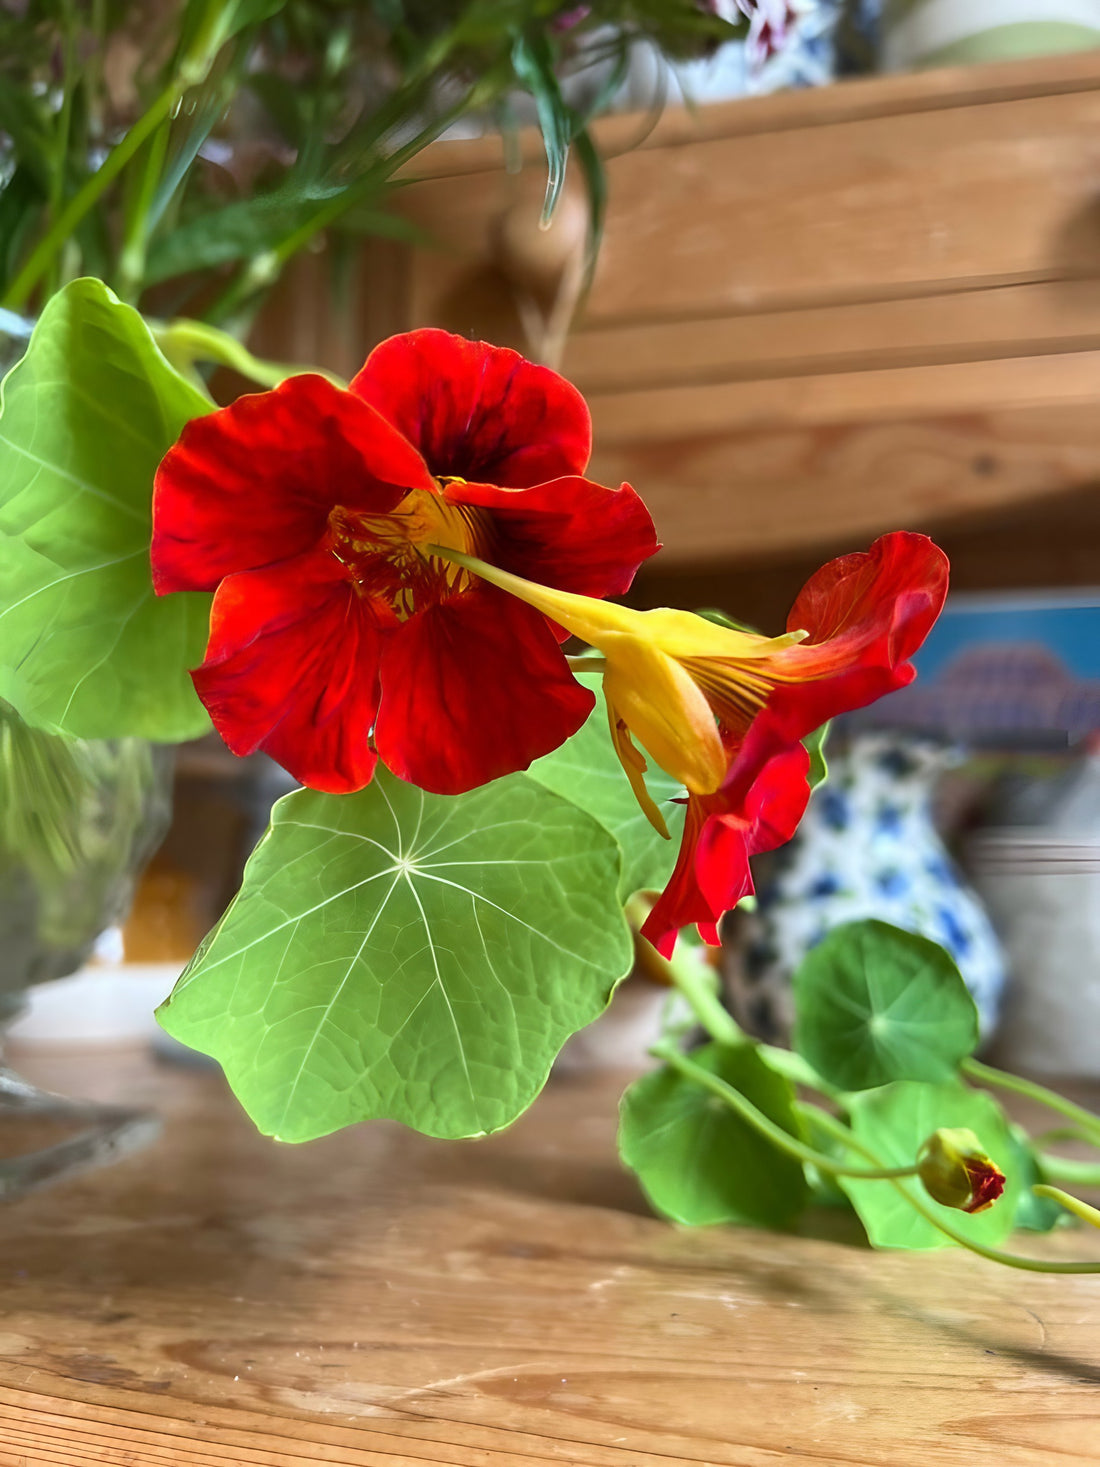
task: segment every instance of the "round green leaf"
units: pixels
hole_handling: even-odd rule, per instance
[[[869,1147],[885,1166],[912,1164],[923,1142],[939,1128],[970,1128],[979,1139],[984,1150],[1006,1175],[1005,1192],[991,1208],[973,1216],[934,1202],[915,1179],[902,1184],[951,1227],[989,1246],[998,1246],[1011,1232],[1024,1191],[1017,1148],[1006,1119],[993,1097],[954,1080],[941,1085],[904,1081],[852,1098],[851,1127],[857,1138]],[[910,1206],[891,1182],[840,1178],[840,1185],[850,1198],[874,1246],[927,1250],[949,1244],[949,1240]],[[865,1159],[856,1155],[852,1160],[861,1165]]]
[[[521,774],[454,798],[426,794],[380,770],[366,790],[345,797],[298,791],[277,803],[270,827],[248,863],[241,891],[157,1015],[169,1034],[219,1060],[237,1096],[261,1130],[287,1141],[307,1140],[364,1119],[389,1116],[431,1135],[454,1138],[492,1132],[509,1124],[532,1102],[565,1038],[598,1017],[632,962],[633,946],[617,897],[621,858],[615,841],[596,821]]]
[[[203,659],[211,597],[187,592],[158,599],[153,592],[149,563],[153,479],[158,463],[189,419],[211,410],[213,404],[179,375],[162,356],[140,316],[94,279],[74,281],[48,302],[25,354],[0,387],[0,694],[29,724],[92,739],[135,735],[168,742],[197,736],[209,730],[209,721],[187,673]]]
[[[597,705],[581,729],[554,752],[534,762],[528,771],[531,777],[589,813],[617,838],[623,850],[623,873],[620,894],[624,900],[637,890],[663,888],[673,871],[684,819],[684,806],[675,802],[685,789],[653,763],[646,775],[646,783],[666,822],[672,839],[666,840],[655,831],[638,804],[612,744],[602,692],[602,679],[596,674],[581,674],[577,679],[597,692]]]
[[[794,976],[795,1019],[794,1046],[828,1083],[851,1092],[904,1079],[939,1081],[950,1079],[978,1042],[978,1020],[975,1006],[951,956],[935,942],[880,921],[870,920],[838,926],[808,953]]]
[[[768,1140],[724,1102],[675,1069],[665,1067],[636,1081],[624,1094],[620,1110],[619,1148],[622,1159],[637,1175],[648,1198],[657,1212],[688,1225],[740,1222],[780,1227],[789,1224],[804,1206],[810,1193],[801,1164]],[[791,1084],[767,1065],[754,1045],[708,1045],[692,1052],[691,1060],[715,1074],[746,1096],[758,1109],[792,1135],[798,1134]]]

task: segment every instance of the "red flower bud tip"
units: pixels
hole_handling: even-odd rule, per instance
[[[933,1199],[943,1205],[970,1213],[982,1212],[992,1206],[1004,1190],[1005,1176],[982,1148],[974,1132],[964,1128],[940,1128],[922,1145],[918,1158],[918,1174],[925,1189]]]

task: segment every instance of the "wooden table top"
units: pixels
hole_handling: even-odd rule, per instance
[[[1100,1452],[1100,1277],[1059,1278],[1006,1271],[954,1250],[932,1254],[875,1253],[854,1243],[843,1217],[829,1216],[812,1236],[778,1236],[746,1229],[680,1230],[653,1218],[613,1155],[616,1083],[561,1076],[513,1131],[478,1143],[444,1144],[378,1123],[296,1149],[258,1138],[213,1073],[154,1066],[131,1054],[19,1063],[27,1077],[67,1092],[151,1102],[165,1113],[165,1137],[137,1158],[5,1206],[0,1216],[0,1467],[253,1467],[568,1464],[590,1467],[664,1467],[683,1462],[762,1467],[781,1462],[827,1467],[1095,1464]],[[1078,1231],[1030,1245],[1063,1256],[1100,1256],[1100,1240]]]

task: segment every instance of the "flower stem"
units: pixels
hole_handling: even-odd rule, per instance
[[[989,1247],[968,1237],[940,1219],[922,1200],[913,1194],[902,1179],[891,1179],[891,1183],[911,1207],[936,1229],[957,1244],[993,1262],[1027,1271],[1054,1274],[1100,1273],[1100,1261],[1059,1261],[1034,1259]],[[847,1127],[817,1107],[799,1104],[797,1111],[827,1134],[872,1162],[879,1162],[877,1155],[855,1137]]]
[[[963,1061],[959,1069],[976,1082],[1024,1096],[1073,1121],[1088,1137],[1092,1145],[1100,1145],[1100,1117],[1040,1084],[994,1068],[971,1058]]]
[[[745,1039],[743,1032],[721,1003],[713,979],[692,956],[692,949],[687,942],[678,942],[671,959],[665,959],[647,942],[646,963],[661,973],[667,982],[682,994],[700,1023],[712,1039],[722,1044],[737,1044]],[[651,902],[639,893],[631,897],[626,904],[626,915],[642,942],[648,941],[640,935],[640,929],[649,913]]]
[[[801,1142],[769,1118],[737,1090],[719,1077],[694,1062],[671,1042],[663,1041],[650,1048],[651,1053],[726,1103],[763,1136],[795,1159],[832,1175],[872,1180],[889,1180],[914,1176],[918,1170],[916,1164],[900,1167],[874,1166],[870,1168],[852,1167]]]
[[[1035,1195],[1053,1200],[1065,1209],[1095,1228],[1100,1228],[1100,1210],[1067,1193],[1059,1188],[1044,1184],[1036,1184],[1031,1188]]]

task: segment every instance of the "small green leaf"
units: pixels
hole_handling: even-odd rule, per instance
[[[515,75],[533,97],[547,160],[547,183],[541,219],[544,225],[550,223],[564,184],[570,144],[574,130],[574,115],[562,95],[555,71],[553,54],[544,30],[537,30],[526,36],[518,36],[513,44],[512,59]]]
[[[976,1008],[950,955],[935,942],[880,921],[868,920],[838,926],[807,954],[794,977],[795,1019],[794,1046],[829,1083],[851,1092],[903,1079],[937,1081],[949,1079],[977,1044],[978,1026]]]
[[[277,803],[269,830],[248,863],[241,891],[188,968],[158,1017],[169,1034],[218,1059],[241,1102],[261,1130],[287,1141],[304,1141],[366,1118],[390,1117],[437,1137],[481,1135],[507,1126],[532,1102],[565,1038],[598,1017],[634,956],[628,928],[616,902],[621,857],[613,838],[593,819],[523,775],[510,776],[456,798],[425,794],[379,769],[370,787],[347,797],[299,791]]]
[[[810,1193],[801,1164],[770,1142],[725,1103],[676,1070],[666,1067],[636,1081],[624,1094],[620,1110],[619,1149],[623,1162],[637,1174],[647,1197],[658,1212],[688,1225],[741,1222],[780,1227],[789,1224],[804,1206]],[[709,1045],[692,1052],[691,1059],[744,1094],[763,1113],[794,1136],[799,1132],[790,1084],[768,1066],[753,1044]]]
[[[1016,1152],[1007,1121],[993,1097],[955,1080],[939,1085],[909,1081],[898,1082],[851,1099],[852,1132],[887,1166],[912,1164],[923,1142],[939,1128],[968,1128],[976,1134],[984,1150],[1006,1175],[1005,1189],[1000,1199],[984,1212],[972,1215],[936,1203],[914,1179],[902,1184],[946,1224],[988,1246],[998,1246],[1011,1232],[1023,1190]],[[874,1246],[925,1250],[950,1244],[949,1240],[907,1203],[894,1185],[886,1181],[859,1181],[842,1177],[840,1184],[850,1197]]]
[[[824,782],[828,774],[828,768],[825,756],[825,747],[831,723],[827,722],[812,733],[806,736],[802,741],[810,756],[810,763],[807,779],[811,791]]]
[[[533,763],[527,773],[539,783],[565,797],[599,821],[619,842],[623,851],[623,874],[620,895],[624,901],[637,890],[662,888],[673,871],[684,819],[684,807],[674,802],[684,788],[652,763],[645,778],[651,794],[664,816],[672,838],[667,841],[655,831],[640,808],[613,747],[599,675],[583,673],[577,679],[597,693],[597,705],[583,727],[559,749]]]
[[[210,723],[192,688],[187,670],[201,662],[207,636],[209,595],[181,594],[158,599],[153,592],[149,564],[152,486],[156,467],[188,419],[210,410],[213,405],[166,363],[140,316],[94,279],[71,283],[48,303],[24,356],[0,386],[0,694],[29,724],[90,739],[135,735],[165,742],[194,737],[208,730]]]

